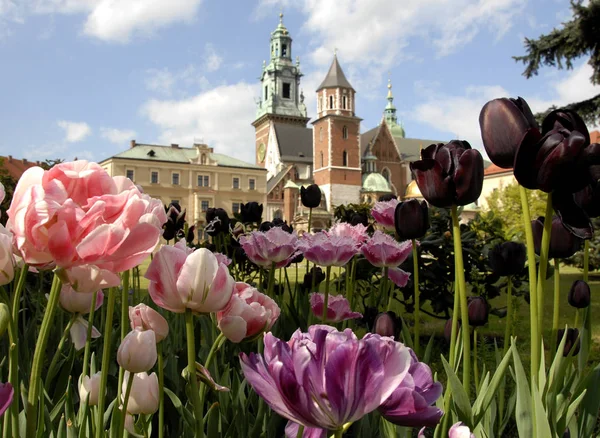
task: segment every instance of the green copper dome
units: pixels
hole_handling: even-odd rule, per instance
[[[390,128],[392,136],[396,137],[400,137],[405,138],[405,131],[402,125],[400,124],[395,124],[390,127]]]
[[[363,175],[362,182],[362,192],[392,193],[392,191],[388,182],[381,174],[377,173],[369,173]]]

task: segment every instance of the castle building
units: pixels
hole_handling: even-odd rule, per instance
[[[336,54],[324,79],[316,90],[316,115],[312,118],[307,114],[301,82],[302,74],[298,57],[293,63],[292,39],[280,13],[280,20],[270,39],[270,62],[263,61],[261,80],[261,96],[257,103],[257,113],[254,121],[255,135],[256,164],[267,169],[267,204],[264,211],[265,219],[283,218],[301,228],[307,221],[307,212],[300,202],[300,187],[315,183],[319,185],[323,193],[321,206],[313,211],[313,228],[325,228],[332,219],[335,207],[344,204],[364,202],[373,203],[382,195],[392,193],[402,198],[411,180],[409,162],[419,158],[421,148],[440,141],[406,138],[404,128],[398,121],[391,83],[388,83],[387,102],[379,125],[361,134],[361,119],[356,107],[356,91],[346,77]]]

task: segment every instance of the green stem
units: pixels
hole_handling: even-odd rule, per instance
[[[531,384],[533,385],[538,373],[540,361],[540,342],[538,322],[538,305],[536,279],[536,262],[534,242],[531,224],[531,220],[526,188],[519,186],[520,193],[524,227],[525,231],[529,274],[530,308],[530,336],[531,340],[530,344],[531,368]]]
[[[11,319],[9,326],[9,336],[11,344],[9,348],[9,381],[15,390],[16,394],[20,394],[20,388],[18,372],[19,370],[18,360],[19,356],[18,341],[18,319],[20,307],[20,299],[28,270],[28,266],[24,265],[20,272],[18,282],[12,298]],[[20,396],[16,395],[13,399],[10,409],[11,426],[13,438],[18,438],[20,435],[19,428]],[[8,432],[5,427],[3,436],[8,436]],[[9,422],[5,420],[5,426]]]
[[[116,295],[116,287],[110,287],[108,293],[107,305],[102,307],[106,316],[104,323],[103,345],[103,349],[101,371],[101,376],[98,401],[96,425],[96,438],[102,438],[104,435],[104,412],[106,396],[106,390],[111,351],[111,346],[113,323],[113,319],[115,307]]]
[[[324,298],[322,316],[322,320],[324,324],[327,322],[327,318],[328,304],[329,296],[330,278],[331,266],[327,266],[326,269],[326,281]]]
[[[474,373],[475,385],[476,393],[478,393],[479,387],[479,377],[478,360],[477,362],[478,355],[477,348],[478,350],[477,327],[474,327],[473,352],[473,359]]]
[[[84,356],[82,376],[86,376],[88,374],[90,357],[91,351],[91,337],[97,298],[98,291],[93,292],[93,297],[90,310],[89,312],[88,323],[86,338],[86,342],[84,352]]]
[[[414,295],[415,311],[414,336],[414,340],[413,345],[415,353],[418,358],[420,347],[420,296],[419,283],[418,260],[418,254],[416,240],[412,239],[413,270]]]
[[[159,342],[157,345],[158,365],[159,396],[159,401],[158,434],[159,438],[163,438],[164,434],[164,375],[163,352],[163,342]]]
[[[549,193],[547,197],[546,207],[543,231],[540,253],[540,260],[537,285],[538,305],[538,326],[540,330],[540,337],[543,337],[542,328],[544,327],[543,323],[544,309],[544,288],[546,281],[546,276],[549,257],[549,251],[552,227],[552,217],[553,213],[552,200],[552,193]]]
[[[37,427],[38,413],[38,400],[40,393],[41,374],[44,367],[44,363],[46,348],[60,294],[61,282],[57,274],[55,272],[47,307],[43,318],[34,353],[31,371],[26,411],[26,436],[29,437],[35,436]],[[17,387],[14,391],[18,391]]]
[[[187,344],[188,366],[188,377],[190,382],[192,402],[194,410],[195,424],[195,437],[200,438],[204,438],[202,406],[200,404],[200,396],[198,388],[198,384],[196,374],[196,356],[194,330],[194,323],[192,311],[191,309],[186,309],[185,314]]]
[[[341,430],[335,431],[334,436],[336,438],[342,438],[343,434],[343,429],[339,429]]]
[[[49,392],[51,383],[56,373],[55,369],[59,359],[66,340],[69,335],[70,330],[77,317],[77,314],[73,314],[69,320],[64,330],[56,351],[53,357],[47,372],[46,374],[45,383],[44,387],[46,392]]]
[[[130,278],[130,274],[129,270],[122,272],[121,282],[122,286],[121,291],[121,316],[120,321],[121,331],[121,335],[120,339],[122,341],[128,332],[129,326],[129,294]],[[119,375],[117,391],[117,398],[119,398],[121,394],[121,390],[124,376],[124,369],[121,367],[119,367]]]
[[[554,278],[553,313],[552,326],[551,343],[551,347],[550,352],[553,353],[556,351],[556,346],[558,330],[559,321],[560,287],[560,264],[558,258],[554,258]]]
[[[215,340],[213,344],[205,362],[205,368],[207,368],[208,369],[218,350],[222,345],[225,340],[225,336],[221,331],[218,336]]]
[[[580,328],[578,327],[579,325],[580,313],[580,309],[576,308],[575,311],[575,318],[573,327],[576,328]]]
[[[387,302],[386,311],[391,311],[392,304],[393,300],[393,286],[389,287],[389,267],[383,267],[382,284],[383,289],[382,296],[387,297]]]
[[[583,281],[588,282],[589,276],[589,254],[590,242],[587,238],[584,242],[584,246],[583,273]]]
[[[354,280],[356,272],[356,262],[358,257],[354,256],[351,261],[350,270],[350,276],[347,275],[346,296],[349,302],[351,309],[354,309]]]
[[[507,295],[507,311],[505,329],[504,341],[503,354],[503,358],[507,353],[509,348],[512,329],[512,277],[508,276]]]
[[[273,298],[274,285],[275,281],[275,276],[276,266],[275,262],[272,262],[271,265],[269,272],[269,276],[267,294],[269,297]]]
[[[463,346],[463,385],[468,398],[470,394],[470,371],[471,356],[470,335],[468,315],[466,288],[464,273],[464,269],[460,227],[457,212],[457,208],[454,204],[451,209],[453,228],[453,232],[455,263],[457,271],[457,277],[459,289],[460,305]]]
[[[127,381],[127,386],[122,405],[121,418],[119,427],[118,432],[118,436],[121,438],[123,437],[125,428],[125,423],[127,412],[128,402],[132,388],[134,379],[135,377],[135,373],[129,373]]]
[[[299,425],[298,431],[296,437],[297,438],[301,438],[303,437],[304,429],[304,425],[300,424]]]
[[[455,371],[456,369],[456,359],[455,354],[458,331],[458,323],[459,319],[458,316],[460,311],[459,300],[459,291],[457,277],[457,271],[455,265],[454,297],[453,309],[452,318],[451,333],[450,348],[450,364]]]

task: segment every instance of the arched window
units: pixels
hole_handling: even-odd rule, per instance
[[[343,136],[343,139],[347,139],[348,137],[348,130],[347,126],[343,126],[342,132]]]
[[[201,163],[202,165],[206,164],[206,154],[202,154],[201,157]]]
[[[343,153],[343,166],[348,166],[348,154],[346,150],[344,150]]]
[[[343,97],[342,104],[343,109],[346,109],[347,107],[347,96],[344,95]]]
[[[279,195],[280,191],[279,187],[276,187],[274,191],[274,197],[277,201],[279,199]]]
[[[320,153],[320,166],[321,168],[324,167],[324,155],[322,151]]]
[[[283,219],[283,215],[281,210],[279,209],[274,212],[274,219]]]
[[[321,126],[319,129],[319,141],[321,141],[322,143],[323,139],[323,129]]]
[[[384,168],[381,173],[384,178],[388,181],[388,184],[390,181],[390,173],[389,169],[385,168]]]
[[[332,109],[333,109],[333,97],[331,94],[329,97],[329,108]]]

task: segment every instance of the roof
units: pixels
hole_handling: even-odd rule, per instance
[[[32,162],[25,159],[17,159],[10,156],[0,156],[0,168],[5,169],[10,175],[14,180],[19,180],[23,173],[29,168],[36,166],[40,166],[40,162]]]
[[[316,91],[326,88],[336,88],[340,87],[347,88],[354,90],[353,88],[345,76],[338,62],[336,54],[334,58],[329,70],[325,78]]]
[[[138,144],[109,158],[119,158],[151,161],[164,162],[189,163],[198,156],[196,148],[175,147],[169,146],[145,144]],[[254,169],[264,169],[261,167],[223,154],[215,153],[209,153],[209,159],[217,163],[217,166]]]
[[[490,164],[485,168],[484,175],[484,176],[497,175],[497,174],[508,173],[513,173],[513,169],[511,168],[508,169],[502,168],[494,164]]]
[[[441,141],[422,139],[405,138],[401,136],[393,135],[393,138],[400,156],[402,160],[409,161],[415,161],[420,159],[420,150],[434,143],[440,143]],[[361,137],[361,155],[364,155],[368,147],[376,138],[383,124],[383,121],[381,124],[362,134]]]
[[[282,123],[275,123],[274,126],[281,157],[282,161],[286,162],[303,162],[312,163],[313,155],[313,130],[310,128]]]
[[[267,194],[269,194],[273,189],[283,178],[290,170],[293,166],[289,165],[284,168],[277,174],[271,178],[267,181]]]

